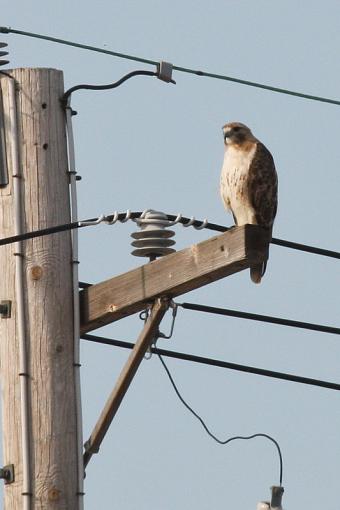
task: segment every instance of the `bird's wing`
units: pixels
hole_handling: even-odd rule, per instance
[[[273,224],[277,209],[277,190],[278,184],[274,161],[272,156],[268,149],[260,142],[258,142],[254,156],[249,168],[249,196],[256,215],[257,222],[260,226],[271,229]]]

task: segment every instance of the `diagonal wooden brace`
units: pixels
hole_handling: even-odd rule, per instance
[[[120,375],[93,430],[91,436],[85,444],[84,463],[84,467],[86,467],[93,454],[98,452],[101,444],[110,425],[119,408],[120,405],[130,385],[147,350],[157,335],[159,325],[168,307],[168,300],[163,298],[157,299],[152,307],[150,315],[145,324],[125,365],[122,370]]]

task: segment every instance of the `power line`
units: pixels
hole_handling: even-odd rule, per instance
[[[340,259],[340,253],[335,251],[325,249],[307,245],[299,243],[289,241],[275,238],[272,238],[271,243],[272,244],[296,250],[305,252],[324,256],[337,259]]]
[[[282,486],[283,472],[283,464],[282,455],[280,447],[278,443],[274,438],[267,434],[263,433],[256,433],[249,436],[237,436],[231,437],[225,440],[221,440],[214,434],[210,430],[202,418],[186,401],[181,394],[168,367],[160,354],[158,354],[158,357],[161,362],[164,369],[177,396],[186,409],[199,421],[206,432],[214,441],[221,445],[226,445],[233,441],[238,440],[249,440],[260,437],[265,438],[274,443],[278,452],[279,458],[280,469],[279,474],[279,480],[280,486]]]
[[[4,33],[7,34],[11,33],[53,42],[60,44],[83,49],[91,51],[105,54],[113,56],[120,58],[134,61],[152,65],[157,65],[157,62],[155,61],[135,56],[96,47],[53,37],[35,33],[14,29],[10,27],[0,27],[0,33]]]
[[[272,237],[271,244],[309,253],[330,257],[331,258],[340,259],[340,252],[338,252],[321,248],[300,243],[285,240]],[[204,228],[214,231],[220,232],[224,232],[230,229],[230,227],[226,227],[215,223],[208,222]],[[203,221],[199,220],[195,220],[193,224],[194,228],[195,227],[202,225]],[[175,221],[177,217],[174,215],[168,214],[167,216],[170,221]],[[185,223],[191,219],[182,217],[180,223]]]
[[[20,235],[12,236],[6,238],[0,239],[0,246],[3,245],[12,244],[17,242],[53,234],[56,233],[63,232],[79,228],[95,225],[99,218],[90,218],[90,219],[68,223],[46,228],[28,232]],[[134,219],[140,217],[141,212],[134,212],[130,214],[130,219]],[[118,221],[123,221],[126,217],[126,213],[118,213]],[[113,214],[105,217],[106,221],[111,221],[114,216]]]
[[[28,232],[22,234],[0,239],[0,246],[16,243],[17,242],[44,236],[56,233],[61,232],[69,231],[80,227],[78,222],[72,222],[74,223],[69,223],[46,228]]]
[[[215,359],[162,349],[152,346],[150,349],[152,353],[172,358],[217,367],[258,375],[266,377],[319,387],[333,390],[340,391],[340,384],[296,375],[248,366],[237,364]],[[130,349],[134,347],[133,343],[88,334],[84,334],[80,337],[84,340],[107,345]]]
[[[112,214],[98,218],[94,218],[47,228],[29,232],[16,236],[11,236],[6,238],[0,239],[0,246],[9,244],[34,238],[83,227],[92,226],[98,224],[98,220],[110,222],[116,217],[118,221],[125,221],[127,213],[123,211],[123,213]],[[271,243],[272,244],[296,250],[319,255],[331,258],[340,259],[340,252],[325,249],[308,245],[275,238],[272,238]],[[180,223],[184,225],[188,223],[195,228],[200,228],[204,223],[204,221],[181,216],[179,221],[178,216],[167,214],[168,220],[173,221],[177,220]],[[206,222],[204,228],[222,233],[227,231],[231,228],[224,226],[209,222]],[[142,214],[142,212],[129,212],[129,219],[134,219],[139,218]]]
[[[274,92],[297,97],[331,104],[340,105],[340,101],[319,96],[312,95],[277,87],[267,85],[247,80],[232,77],[224,75],[201,71],[191,69],[174,65],[173,69],[178,71],[211,78],[232,82],[248,86],[262,89]]]
[[[251,320],[292,327],[333,334],[340,335],[340,328],[299,321],[264,315],[251,313],[216,307],[192,303],[177,303],[176,304],[184,309],[226,316]]]
[[[221,74],[212,73],[174,65],[173,69],[179,72],[226,81],[232,82],[269,91],[302,98],[331,104],[340,105],[340,101],[328,98],[308,94],[272,86],[267,85],[260,83],[242,79],[236,78]],[[136,56],[108,50],[101,48],[74,42],[67,40],[30,32],[18,30],[8,27],[0,27],[0,32],[8,34],[11,33],[44,40],[96,52],[101,53],[120,58],[134,61],[152,65],[158,65],[157,61]]]
[[[116,215],[117,214],[116,213],[105,216],[78,221],[28,232],[20,235],[7,237],[7,238],[0,239],[0,246],[15,243],[19,241],[23,241],[34,238],[75,229],[99,224],[99,220],[110,223],[114,218],[116,216],[116,220],[124,222],[128,213],[124,212]],[[185,217],[181,217],[179,223],[183,224],[191,222],[191,226],[196,227],[200,227],[204,222],[200,220],[196,220],[192,221],[192,218]],[[230,229],[227,227],[208,222],[204,227],[215,231],[224,232]],[[136,212],[129,212],[129,219],[133,220],[140,217],[142,215],[142,211]],[[175,220],[178,216],[171,215],[167,215],[169,220]]]

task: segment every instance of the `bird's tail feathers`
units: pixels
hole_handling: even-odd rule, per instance
[[[261,280],[266,271],[267,261],[264,262],[255,266],[252,266],[250,269],[250,276],[252,281],[257,284],[261,283]]]

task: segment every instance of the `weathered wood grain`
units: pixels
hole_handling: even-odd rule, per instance
[[[251,225],[231,229],[223,234],[216,236],[178,252],[169,255],[98,284],[93,285],[80,292],[81,314],[81,333],[87,332],[120,319],[144,309],[146,304],[161,296],[175,297],[247,268],[266,259],[268,255],[268,238],[266,232],[259,227]]]
[[[31,423],[31,456],[30,463],[33,480],[32,509],[65,509],[77,508],[77,454],[76,409],[73,367],[73,337],[71,244],[69,233],[62,233],[55,236],[48,236],[24,242],[24,275],[26,331],[29,360],[29,399]],[[24,230],[34,230],[70,221],[65,125],[64,114],[58,101],[63,92],[63,78],[61,72],[53,69],[18,69],[10,72],[18,82],[17,100],[20,143],[20,155],[23,192]],[[13,300],[12,319],[0,319],[0,345],[4,463],[15,463],[15,483],[5,486],[5,510],[16,510],[22,507],[22,460],[19,371],[19,353],[16,320],[15,269],[14,244],[0,248],[0,298]],[[12,176],[9,186],[0,190],[0,237],[14,235],[14,202]],[[5,122],[8,122],[8,78],[2,75],[0,84],[3,95]],[[8,138],[7,153],[9,173],[13,173]]]

